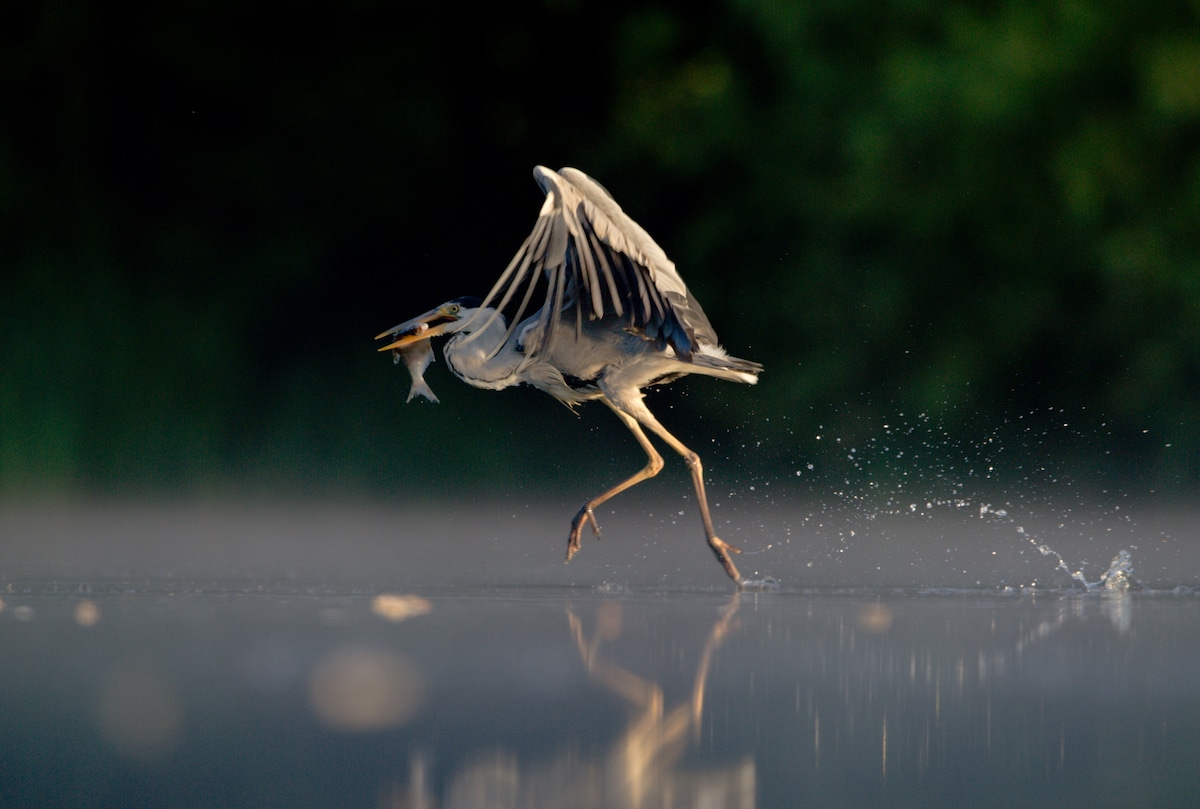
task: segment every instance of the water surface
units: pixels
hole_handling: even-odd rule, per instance
[[[995,520],[850,520],[854,536],[835,542],[844,525],[798,513],[756,516],[757,544],[726,532],[747,548],[742,568],[780,583],[762,591],[732,592],[689,519],[663,507],[606,515],[604,540],[589,540],[571,565],[563,566],[564,514],[490,506],[472,512],[372,507],[112,506],[6,509],[0,586],[0,806],[548,806],[998,806],[1189,806],[1200,789],[1200,607],[1185,515],[1160,515],[1115,539],[1102,523],[1095,535]],[[1119,587],[1101,584],[1112,558],[1131,545],[1131,574]]]

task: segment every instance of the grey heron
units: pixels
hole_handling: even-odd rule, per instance
[[[730,555],[742,552],[716,536],[707,501],[700,457],[666,429],[645,405],[643,389],[694,373],[753,385],[763,366],[728,354],[719,344],[712,325],[661,247],[623,210],[600,184],[573,167],[555,172],[539,165],[532,174],[547,196],[532,231],[485,298],[454,299],[376,336],[391,340],[378,350],[393,351],[397,363],[403,359],[426,392],[419,375],[431,357],[429,340],[448,334],[443,353],[450,370],[466,383],[493,391],[523,383],[544,391],[572,409],[586,401],[601,400],[631,432],[648,458],[643,469],[583,504],[571,522],[566,562],[580,549],[582,531],[587,524],[599,536],[596,508],[616,495],[659,473],[664,461],[645,433],[648,429],[682,457],[690,471],[708,545],[730,578],[740,585],[742,579]],[[525,317],[537,290],[543,295],[541,309]]]

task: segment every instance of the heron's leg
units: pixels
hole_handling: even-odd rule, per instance
[[[741,577],[729,554],[741,554],[740,549],[725,542],[716,536],[708,507],[703,478],[703,467],[699,456],[675,437],[656,419],[642,401],[638,400],[632,409],[634,418],[664,441],[683,457],[691,473],[708,544],[731,579],[740,586]]]
[[[572,520],[566,560],[568,563],[581,546],[580,540],[582,530],[585,524],[590,522],[595,535],[599,536],[600,532],[594,513],[594,508],[642,481],[657,475],[664,465],[661,457],[634,418],[611,404],[606,399],[602,399],[624,423],[634,436],[647,455],[647,464],[643,469],[629,478],[585,503]]]

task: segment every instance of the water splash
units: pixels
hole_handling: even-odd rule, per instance
[[[1081,569],[1072,571],[1061,554],[1047,544],[1041,543],[1021,526],[1016,526],[1017,533],[1026,538],[1030,543],[1034,545],[1042,556],[1051,557],[1056,561],[1055,569],[1065,573],[1076,583],[1080,585],[1086,590],[1091,588]]]
[[[1006,532],[1015,529],[1017,542],[1048,560],[1055,579],[1062,573],[1074,589],[1119,592],[1140,588],[1130,573],[1137,539],[1131,536],[1100,578],[1091,581],[1084,571],[1095,562],[1067,559],[1056,547],[1058,541],[1026,526],[1052,519],[1058,530],[1086,537],[1089,545],[1116,540],[1116,531],[1132,531],[1131,517],[1117,502],[1129,494],[1092,481],[1077,481],[1078,468],[1066,469],[1061,453],[1089,446],[1106,435],[1107,424],[1090,428],[1075,426],[1062,408],[1046,413],[1031,412],[997,425],[975,425],[974,435],[951,431],[926,412],[879,421],[867,418],[853,424],[853,438],[820,424],[808,444],[817,451],[813,458],[794,458],[787,480],[798,490],[807,485],[820,505],[805,521],[805,528],[832,529],[829,559],[837,562],[840,554],[855,543],[855,529],[884,516],[927,518],[955,513],[988,521]],[[1047,569],[1037,564],[1034,579],[1019,587],[1039,587]],[[985,571],[1001,548],[992,546],[988,564],[979,565]],[[1001,498],[1002,507],[994,507],[982,497]],[[1093,494],[1101,494],[1101,502],[1088,501]]]
[[[1062,555],[1048,544],[1040,541],[1021,526],[1016,526],[1016,532],[1033,544],[1042,556],[1051,557],[1055,560],[1055,569],[1067,574],[1073,582],[1079,585],[1086,591],[1102,590],[1112,592],[1126,592],[1143,588],[1132,576],[1133,568],[1131,552],[1122,548],[1111,561],[1107,570],[1094,582],[1089,582],[1081,567],[1073,570]],[[1007,516],[1004,510],[992,512],[1001,518]],[[986,505],[981,507],[981,516],[988,513],[990,509]]]
[[[1141,590],[1142,586],[1132,576],[1133,569],[1131,555],[1127,550],[1121,549],[1113,559],[1108,570],[1103,574],[1101,578],[1093,587],[1112,592],[1127,592],[1133,590]]]

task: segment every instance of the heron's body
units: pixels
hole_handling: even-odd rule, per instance
[[[538,166],[533,172],[548,196],[532,233],[484,300],[457,299],[378,336],[398,338],[381,350],[409,351],[415,342],[452,334],[443,351],[452,373],[475,387],[498,390],[518,384],[530,384],[571,407],[597,399],[608,405],[636,437],[648,457],[646,468],[585,504],[572,522],[567,560],[579,549],[582,526],[589,522],[598,534],[593,508],[617,494],[658,472],[664,463],[641,428],[649,429],[682,455],[691,469],[708,543],[731,578],[740,583],[740,576],[729,555],[739,551],[716,537],[706,502],[700,458],[665,429],[644,404],[642,389],[694,373],[745,383],[756,382],[761,365],[729,356],[719,345],[711,324],[660,247],[622,210],[601,186],[576,169],[555,173]],[[524,318],[537,288],[544,288],[542,309]]]
[[[560,321],[546,352],[532,352],[519,336],[524,332],[536,333],[537,314],[523,322],[506,342],[503,338],[508,326],[501,315],[475,340],[467,341],[468,331],[459,332],[446,343],[443,353],[452,372],[466,383],[494,391],[518,384],[530,384],[570,407],[603,397],[621,397],[622,392],[637,391],[653,385],[664,384],[692,372],[740,382],[756,381],[749,363],[729,357],[714,347],[702,345],[687,362],[679,359],[672,350],[661,350],[645,338],[625,331],[623,323],[615,315],[583,323],[578,334]],[[491,311],[485,309],[474,315],[477,320],[490,319]]]

